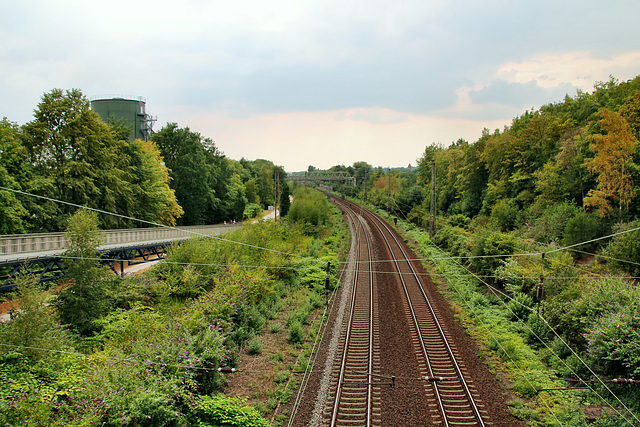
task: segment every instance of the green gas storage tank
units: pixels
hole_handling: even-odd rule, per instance
[[[99,114],[102,120],[107,122],[111,119],[118,121],[124,119],[129,127],[133,125],[132,133],[129,140],[140,139],[147,141],[153,132],[153,125],[157,119],[146,112],[146,100],[144,97],[123,95],[101,95],[90,98],[92,110]]]

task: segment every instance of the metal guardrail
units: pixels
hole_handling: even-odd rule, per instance
[[[162,227],[135,229],[107,230],[103,231],[105,239],[103,245],[98,249],[105,249],[116,246],[122,246],[134,243],[157,241],[166,241],[190,237],[194,235],[210,236],[214,234],[219,234],[218,229],[230,228],[224,225],[210,225],[208,226],[194,226],[170,228]],[[34,234],[6,235],[0,235],[0,258],[12,255],[22,254],[26,256],[38,253],[64,251],[66,243],[63,233],[32,233]]]
[[[193,236],[211,237],[232,230],[241,225],[212,225],[169,228],[163,227],[155,228],[108,230],[103,231],[104,243],[98,249],[103,263],[107,264],[117,274],[124,275],[126,266],[148,262],[156,258],[163,258],[167,247],[174,243],[179,243]],[[66,240],[63,233],[36,233],[23,235],[0,235],[0,292],[14,289],[13,278],[21,269],[41,282],[57,280],[64,276],[64,267],[60,261],[65,251]]]

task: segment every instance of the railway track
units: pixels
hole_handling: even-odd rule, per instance
[[[490,426],[487,415],[465,367],[458,356],[452,339],[418,274],[419,266],[414,264],[405,245],[394,230],[378,216],[362,209],[353,209],[350,204],[334,198],[349,220],[356,223],[358,256],[351,296],[350,313],[345,318],[341,340],[341,357],[334,361],[330,398],[324,412],[324,425],[337,426],[377,426],[393,420],[393,414],[401,412],[403,403],[385,396],[395,387],[408,387],[426,407],[424,418],[417,425],[460,426]],[[394,366],[394,361],[380,361],[380,328],[394,328],[394,324],[379,325],[379,288],[382,276],[387,286],[391,277],[395,282],[397,303],[408,325],[409,336],[398,337],[410,341],[407,348],[411,348],[417,365],[409,374],[397,371],[397,380],[381,370],[381,366]],[[389,262],[375,262],[375,251],[378,255]],[[396,410],[387,406],[400,405]]]
[[[350,209],[347,214],[354,224],[357,253],[356,263],[348,315],[344,317],[343,333],[340,343],[340,357],[335,359],[330,399],[331,404],[326,407],[324,416],[325,424],[331,426],[369,426],[380,425],[380,384],[376,384],[375,380],[378,376],[379,366],[379,345],[376,281],[373,272],[373,259],[370,232],[362,218]]]

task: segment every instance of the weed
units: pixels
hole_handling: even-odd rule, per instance
[[[262,351],[262,342],[260,338],[258,337],[254,337],[249,343],[247,347],[247,353],[250,355],[257,355],[261,353]]]
[[[303,342],[304,338],[303,328],[301,323],[296,321],[290,325],[288,335],[288,339],[289,343],[294,344],[299,344]]]

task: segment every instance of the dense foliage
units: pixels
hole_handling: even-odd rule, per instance
[[[79,263],[69,278],[71,283],[59,292],[57,304],[50,304],[47,293],[23,277],[18,278],[18,297],[12,311],[13,319],[0,325],[0,424],[110,426],[269,426],[263,415],[291,397],[291,387],[282,382],[292,374],[284,368],[275,379],[274,391],[268,396],[256,395],[258,407],[247,406],[246,400],[224,395],[226,382],[218,367],[237,367],[240,351],[255,355],[261,352],[260,337],[268,326],[287,337],[290,348],[282,350],[297,355],[309,334],[311,313],[323,305],[325,266],[332,264],[332,285],[336,286],[337,259],[334,250],[341,248],[346,239],[337,210],[332,215],[333,230],[327,222],[323,230],[316,229],[316,238],[305,235],[302,226],[294,223],[258,222],[249,224],[220,238],[194,238],[171,249],[166,261],[146,273],[121,279],[103,274],[90,260],[100,239],[95,215],[81,209],[71,220],[67,233],[72,242],[68,251]]]
[[[534,425],[556,426],[567,425],[631,426],[638,417],[638,392],[635,387],[621,386],[603,382],[610,378],[637,378],[638,360],[638,305],[640,290],[619,279],[607,278],[594,285],[593,278],[586,277],[574,267],[570,255],[560,252],[548,255],[543,262],[530,256],[531,244],[513,241],[512,252],[523,256],[507,257],[490,277],[472,274],[464,260],[472,257],[464,242],[477,239],[478,230],[469,229],[465,232],[444,226],[447,241],[438,241],[439,245],[447,247],[452,253],[443,252],[426,233],[401,220],[400,225],[432,264],[437,278],[445,281],[449,296],[459,307],[463,322],[472,326],[469,331],[502,360],[503,369],[495,368],[499,377],[506,376],[512,390],[520,397],[509,402],[513,415]],[[588,381],[595,380],[591,386],[594,391],[562,390],[569,385],[553,378],[573,378]],[[589,422],[580,405],[610,406],[597,422]],[[548,296],[538,308],[530,292],[537,287],[541,272],[545,279],[544,288]],[[491,287],[487,281],[497,275],[502,289]],[[628,412],[626,407],[636,411],[635,415]]]
[[[428,145],[415,168],[375,169],[361,161],[349,167],[335,165],[331,170],[349,172],[358,179],[356,188],[345,186],[338,190],[367,201],[420,225],[427,225],[433,196],[439,215],[451,216],[459,214],[471,218],[482,216],[490,219],[493,226],[506,231],[516,229],[545,243],[562,241],[563,229],[547,230],[553,233],[540,233],[542,227],[554,225],[549,219],[558,214],[557,207],[574,208],[573,217],[581,210],[598,215],[598,237],[615,223],[633,220],[640,212],[640,145],[640,76],[622,83],[612,77],[609,81],[596,83],[593,93],[580,92],[574,97],[567,96],[562,102],[545,105],[534,111],[527,111],[502,130],[484,130],[482,136],[473,144],[461,139],[446,147],[438,144]],[[432,179],[435,175],[435,192],[432,197]]]
[[[302,224],[307,232],[313,233],[325,227],[329,220],[330,212],[329,203],[326,196],[316,190],[301,186],[294,191],[293,198],[293,202],[288,211],[288,218],[292,221]]]
[[[617,378],[640,380],[640,361],[638,328],[640,292],[637,281],[640,262],[638,243],[640,203],[640,77],[624,82],[612,79],[596,84],[593,93],[578,92],[577,96],[524,113],[503,130],[485,131],[475,143],[459,140],[449,146],[428,145],[416,168],[387,169],[369,167],[356,188],[343,187],[338,190],[366,201],[407,222],[403,225],[417,234],[416,225],[435,231],[429,238],[421,233],[412,237],[445,273],[444,278],[461,305],[481,330],[490,329],[486,344],[516,372],[532,372],[526,382],[520,374],[514,374],[512,387],[521,397],[534,400],[535,411],[524,400],[513,404],[513,411],[529,421],[546,425],[584,425],[587,421],[566,401],[615,407],[613,420],[603,417],[599,425],[632,425],[640,419],[640,395],[637,388],[609,382]],[[567,394],[540,392],[541,388],[562,386],[542,379],[551,376],[593,382],[593,392]],[[439,261],[444,250],[460,263]],[[334,170],[350,169],[337,165]]]

